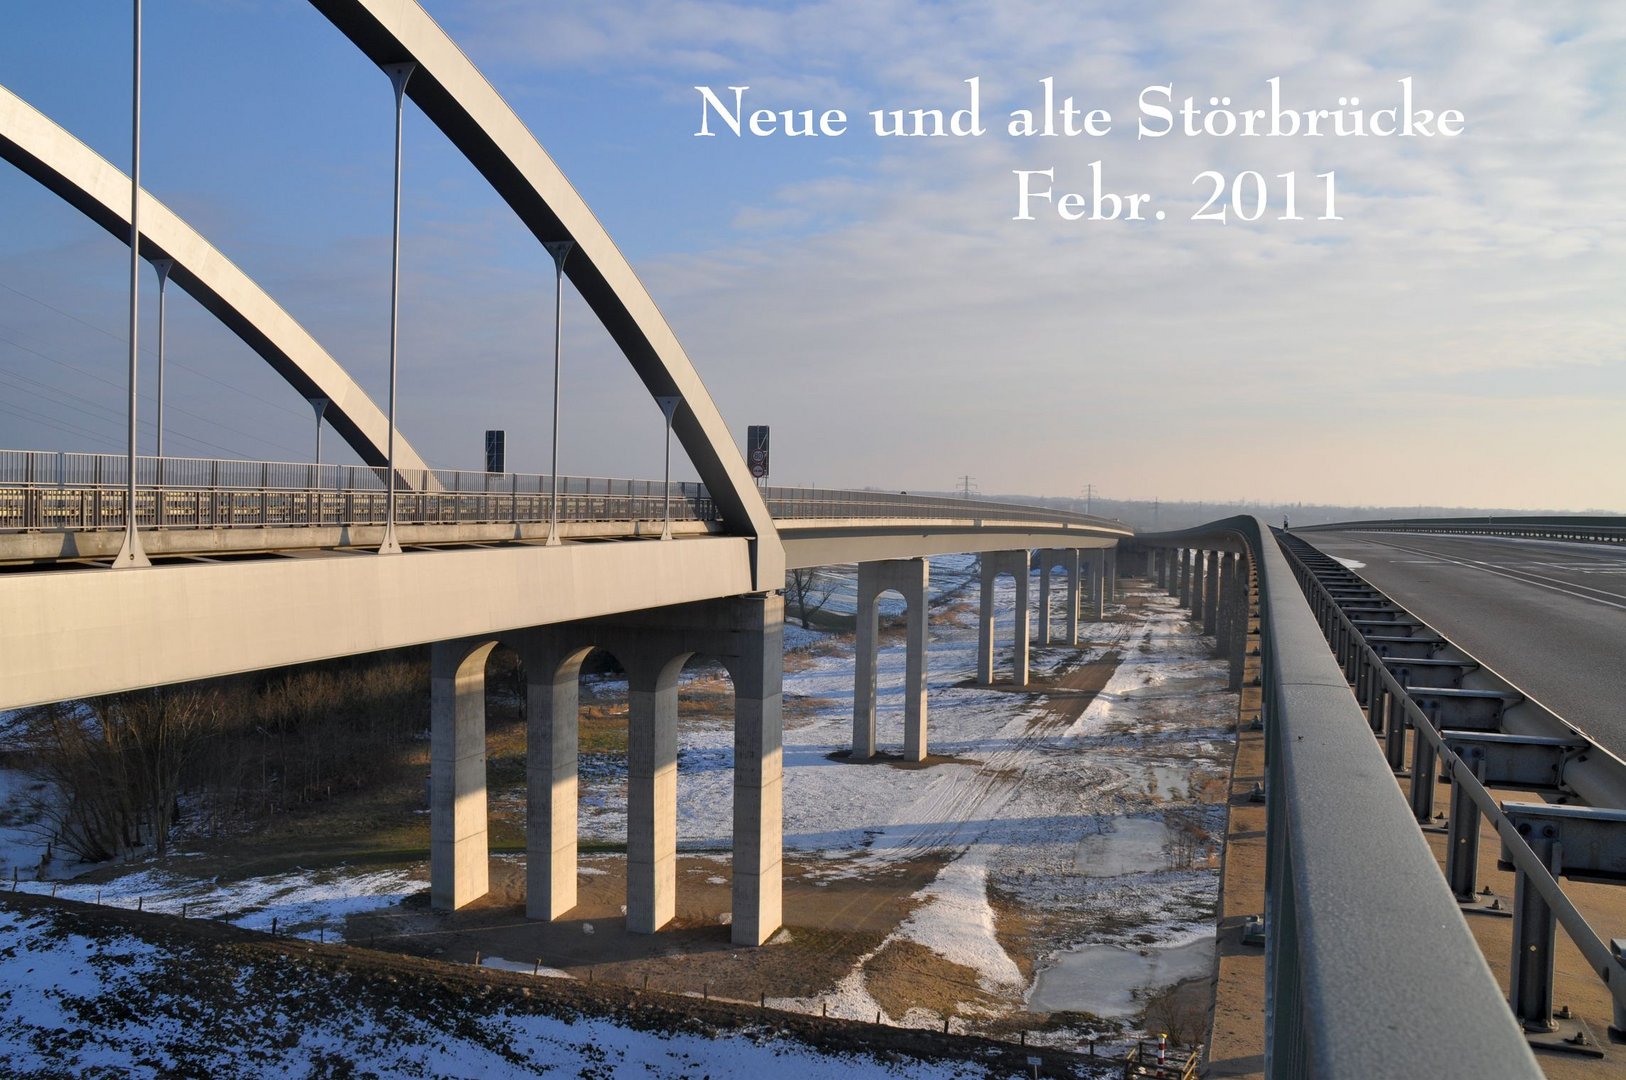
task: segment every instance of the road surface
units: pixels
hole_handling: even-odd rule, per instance
[[[1380,590],[1525,692],[1620,756],[1626,757],[1626,549],[1609,545],[1391,532],[1305,532],[1297,534],[1330,556],[1343,560]]]

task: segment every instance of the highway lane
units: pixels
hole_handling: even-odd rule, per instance
[[[1626,549],[1605,545],[1406,533],[1308,531],[1296,534],[1330,556],[1362,565],[1353,568],[1373,585],[1525,692],[1620,756],[1626,757]]]

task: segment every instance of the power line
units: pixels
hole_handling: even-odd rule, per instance
[[[76,372],[84,376],[121,390],[122,384],[79,366],[49,355],[0,335],[0,343],[8,344],[31,355]],[[238,429],[176,405],[170,405],[172,410],[198,421],[231,433],[241,435]],[[194,436],[181,436],[198,445],[210,446],[230,454],[249,459],[256,456],[219,445]],[[274,440],[258,438],[264,445],[276,448],[296,458],[304,453]],[[77,398],[112,414],[115,419],[122,419],[120,413],[68,391],[57,391]],[[17,377],[54,390],[47,385],[12,372]],[[143,399],[154,400],[151,394],[144,394]],[[139,426],[147,427],[147,421]]]
[[[271,400],[243,389],[225,380],[216,377],[175,359],[166,357],[166,362],[251,399],[293,415],[303,417],[303,413],[287,404]],[[1,288],[84,326],[115,341],[124,342],[124,337],[5,283],[0,281]],[[146,351],[155,355],[155,348]]]

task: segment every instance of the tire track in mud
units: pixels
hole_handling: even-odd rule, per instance
[[[1067,749],[1053,740],[1055,733],[1073,724],[1107,684],[1123,659],[1122,645],[1138,628],[1132,623],[1113,623],[1113,635],[1081,642],[1076,656],[1063,658],[1046,684],[1008,692],[1026,694],[1031,703],[992,736],[1002,746],[981,757],[981,766],[961,765],[934,778],[924,794],[908,807],[908,817],[917,824],[913,831],[899,837],[889,836],[885,847],[872,847],[865,858],[872,865],[943,851],[955,857],[992,830],[1009,827],[998,819],[1002,810],[1016,797],[1034,769],[1063,770],[1086,779],[1057,758]],[[1105,653],[1093,661],[1079,662],[1092,647],[1107,646]],[[980,819],[983,827],[972,833],[968,828]],[[1152,628],[1147,627],[1145,640],[1149,642]]]

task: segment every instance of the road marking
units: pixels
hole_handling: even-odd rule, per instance
[[[1615,600],[1626,601],[1626,596],[1593,587],[1567,582],[1561,584],[1550,584],[1551,578],[1536,580],[1542,576],[1526,571],[1511,572],[1479,561],[1455,559],[1435,552],[1404,547],[1387,541],[1386,546],[1413,554],[1431,556],[1435,560],[1492,574],[1501,577],[1572,596],[1621,610],[1626,610],[1626,604]],[[1586,594],[1599,593],[1614,600]],[[1588,592],[1577,592],[1577,588]]]

